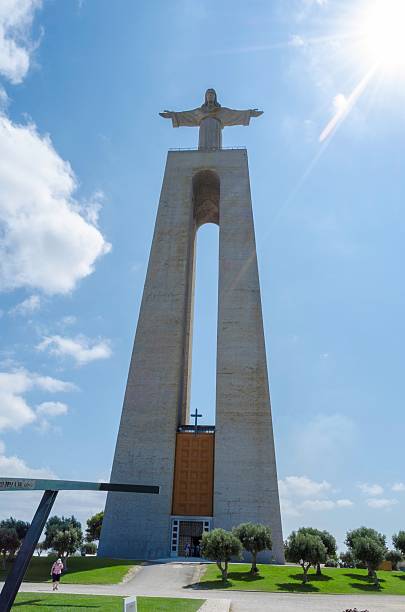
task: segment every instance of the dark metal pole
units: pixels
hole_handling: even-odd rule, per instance
[[[15,559],[11,570],[7,577],[0,596],[0,612],[9,612],[13,604],[33,554],[51,510],[57,495],[58,491],[46,490],[44,493],[29,529],[24,539],[21,547]]]

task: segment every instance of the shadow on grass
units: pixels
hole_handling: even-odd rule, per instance
[[[309,582],[327,582],[334,579],[332,577],[325,575],[308,574],[308,578]],[[289,574],[289,578],[298,581],[302,583],[303,574],[302,573],[298,573],[296,574]]]
[[[258,574],[252,574],[249,572],[229,572],[228,574],[228,578],[232,580],[236,580],[249,583],[252,582],[256,582],[265,578],[262,575]]]
[[[379,592],[382,590],[381,586],[377,586],[372,583],[367,584],[351,583],[349,584],[352,588],[366,592]]]
[[[278,590],[287,592],[312,593],[316,593],[320,592],[320,589],[310,583],[305,583],[307,584],[302,583],[302,576],[300,584],[288,583],[277,583]]]
[[[186,585],[181,588],[186,589],[201,590],[218,589],[224,589],[234,586],[230,581],[224,581],[220,579],[216,580],[211,580],[203,582],[199,582]]]
[[[367,574],[361,575],[363,574],[358,574],[348,573],[343,575],[351,579],[372,584],[372,580],[370,578]],[[378,578],[378,579],[380,583],[384,583],[387,581],[386,580],[382,578]]]
[[[397,574],[393,574],[392,573],[393,577],[400,579],[399,580],[405,581],[405,573],[401,574],[403,575]]]
[[[231,580],[239,581],[245,584],[247,583],[251,584],[264,579],[264,577],[259,574],[252,574],[249,572],[228,572],[228,580],[224,581],[220,578],[213,580],[206,581],[199,583],[195,583],[187,585],[182,588],[197,589],[224,589],[236,586]]]
[[[18,602],[13,604],[13,608],[18,607],[26,606],[39,607],[43,610],[49,607],[59,608],[60,610],[61,604],[59,603],[47,603],[40,599],[34,599],[32,600],[27,600],[22,602]],[[76,603],[74,604],[67,604],[62,604],[63,608],[73,608],[78,609],[83,608],[87,609],[92,608],[101,610],[102,609],[100,605],[93,605],[87,604],[81,605]]]

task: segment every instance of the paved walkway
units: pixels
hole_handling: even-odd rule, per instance
[[[66,593],[128,596],[133,595],[198,598],[211,600],[226,599],[231,600],[231,612],[342,612],[347,608],[356,608],[360,611],[365,610],[372,612],[405,612],[405,597],[377,595],[373,596],[363,595],[310,595],[217,590],[191,589],[187,585],[197,582],[206,565],[200,563],[184,563],[171,561],[164,563],[156,563],[145,566],[128,581],[117,585],[75,585],[63,584],[63,578],[60,588],[61,592]],[[41,583],[22,583],[21,592],[50,592],[52,585]]]

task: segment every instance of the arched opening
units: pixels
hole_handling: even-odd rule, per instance
[[[193,191],[194,217],[197,228],[206,223],[210,223],[219,224],[219,210],[220,188],[220,183],[218,175],[214,172],[210,170],[204,170],[197,173],[193,178]]]
[[[194,412],[196,408],[203,416],[199,420],[199,424],[215,425],[216,374],[217,327],[218,305],[219,232],[219,214],[220,182],[217,174],[209,170],[204,170],[196,174],[193,179],[193,194],[194,216],[196,227],[195,245],[194,292],[194,305],[192,337],[192,358],[190,394],[190,413]]]

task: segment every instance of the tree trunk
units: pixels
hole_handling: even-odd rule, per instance
[[[251,574],[255,574],[258,573],[257,562],[256,563],[257,557],[257,553],[255,552],[256,553],[252,553],[252,564],[250,572]]]
[[[224,582],[227,578],[227,563],[225,563],[225,567],[222,566],[222,562],[221,561],[217,561],[216,563],[220,571],[221,571],[222,579]]]
[[[316,574],[317,576],[321,576],[322,574],[321,570],[321,566],[320,563],[317,563],[316,566]]]
[[[309,564],[308,566],[305,566],[305,564],[302,565],[303,571],[303,584],[306,584],[308,581],[308,577],[307,573],[309,568]]]
[[[3,570],[6,570],[6,554],[1,555],[3,556],[3,562],[2,560]]]

